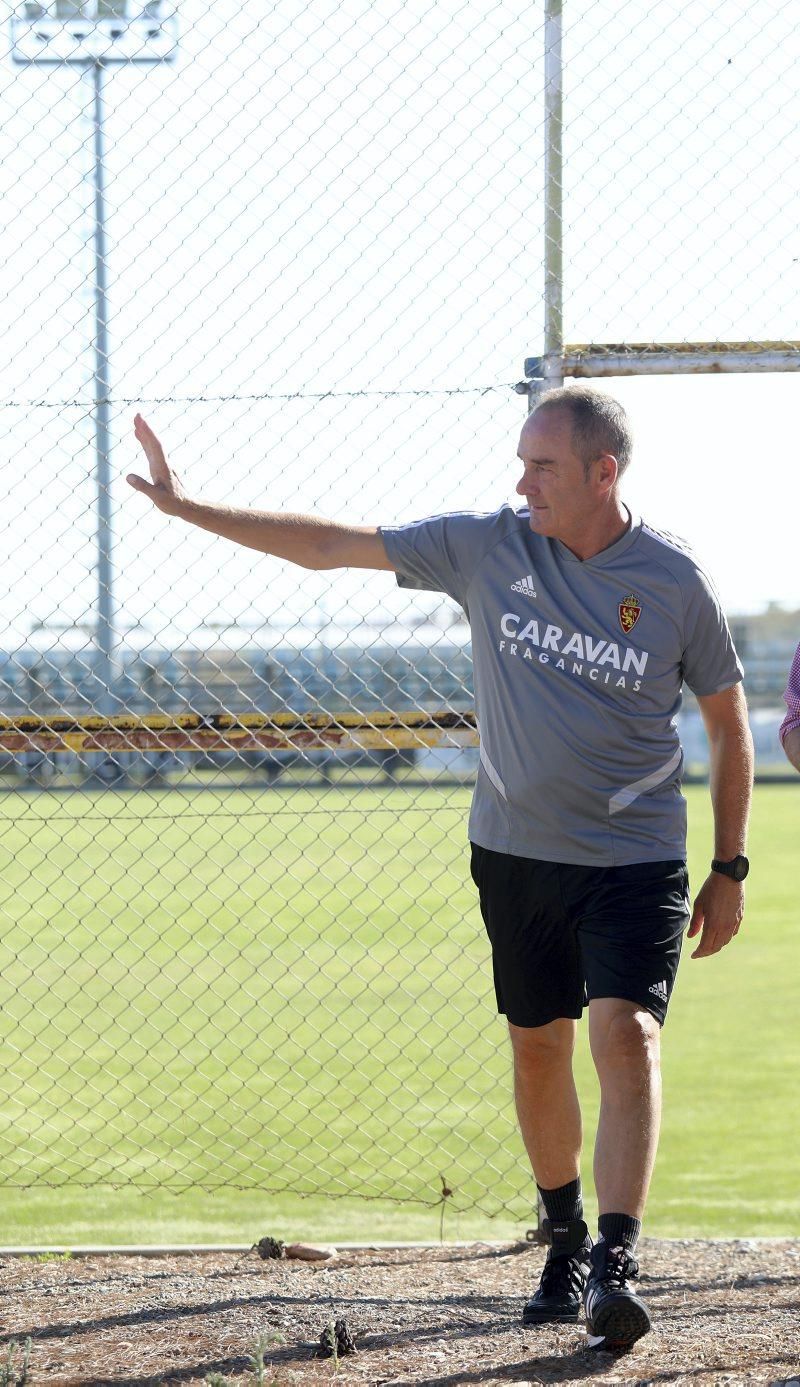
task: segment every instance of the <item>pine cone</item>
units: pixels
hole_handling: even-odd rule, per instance
[[[320,1336],[319,1345],[314,1356],[327,1358],[351,1355],[357,1352],[356,1344],[344,1318],[340,1318],[328,1323]]]
[[[344,1317],[336,1320],[334,1328],[336,1335],[339,1355],[341,1356],[353,1354],[357,1352],[356,1343]]]
[[[285,1257],[285,1246],[283,1242],[268,1236],[261,1239],[251,1250],[256,1250],[258,1254],[263,1260],[274,1259],[281,1259]]]

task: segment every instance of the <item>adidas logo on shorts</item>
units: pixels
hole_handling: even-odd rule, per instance
[[[532,575],[528,575],[510,585],[510,590],[516,592],[532,597],[537,597]]]
[[[661,1000],[667,1003],[668,999],[668,994],[666,981],[652,984],[649,988],[648,991],[656,996]]]

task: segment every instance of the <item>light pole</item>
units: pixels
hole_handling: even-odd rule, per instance
[[[116,709],[114,658],[116,645],[113,582],[110,446],[110,392],[104,178],[103,71],[111,65],[154,64],[174,61],[177,53],[175,14],[170,0],[51,0],[50,4],[25,0],[12,17],[12,60],[19,65],[78,66],[91,78],[93,91],[94,272],[95,330],[94,402],[97,504],[97,606],[96,623],[98,711],[108,715]]]

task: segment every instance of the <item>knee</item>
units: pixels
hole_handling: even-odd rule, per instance
[[[535,1073],[571,1061],[575,1040],[575,1023],[569,1020],[558,1020],[540,1027],[518,1027],[508,1023],[516,1072]]]
[[[639,1009],[628,1009],[615,1012],[606,1018],[601,1026],[595,1027],[591,1039],[591,1047],[596,1064],[640,1070],[658,1068],[660,1061],[660,1028],[658,1022],[649,1012]]]

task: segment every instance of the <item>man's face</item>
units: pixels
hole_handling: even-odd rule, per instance
[[[523,427],[518,453],[524,469],[515,491],[528,503],[530,511],[530,527],[536,534],[559,539],[568,544],[573,540],[579,540],[586,524],[596,515],[599,498],[593,467],[587,480],[582,460],[574,454],[571,438],[571,418],[564,409],[544,408],[531,416]]]

